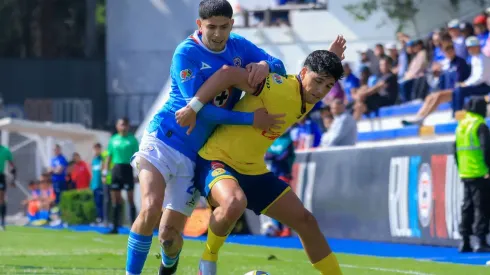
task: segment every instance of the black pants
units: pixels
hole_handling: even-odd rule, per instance
[[[459,230],[462,237],[469,237],[470,235],[474,235],[480,238],[485,238],[489,232],[490,212],[490,179],[477,178],[475,179],[464,179],[464,200],[462,208],[462,218]],[[473,228],[473,223],[474,225],[474,231]]]

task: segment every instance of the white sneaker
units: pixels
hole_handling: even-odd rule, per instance
[[[199,271],[198,275],[216,275],[217,273],[217,262],[206,261],[201,259],[199,265]]]

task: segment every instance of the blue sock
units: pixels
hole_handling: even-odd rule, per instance
[[[166,255],[163,249],[164,248],[161,248],[162,262],[165,267],[171,267],[176,263],[179,258],[180,254],[181,251],[179,251],[177,255],[173,258],[170,257]]]
[[[148,254],[151,246],[152,239],[153,235],[147,236],[140,235],[131,231],[129,235],[128,242],[127,255],[126,270],[127,274],[136,275],[141,274],[143,268]]]

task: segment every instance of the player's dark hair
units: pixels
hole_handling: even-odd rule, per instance
[[[343,77],[344,71],[340,58],[332,52],[325,50],[316,50],[308,55],[305,61],[304,66],[310,70],[318,74],[331,76],[337,81]]]
[[[212,17],[223,16],[231,19],[233,15],[233,9],[231,5],[228,1],[224,0],[202,0],[199,5],[199,17],[202,19],[208,19]]]
[[[102,147],[100,143],[96,143],[95,145],[94,143],[94,148],[101,148]]]

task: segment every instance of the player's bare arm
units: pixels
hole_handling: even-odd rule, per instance
[[[235,67],[225,65],[206,81],[197,92],[192,101],[185,107],[176,112],[176,119],[178,124],[183,127],[189,126],[189,130],[187,132],[189,135],[195,125],[197,113],[202,106],[210,101],[222,91],[230,87],[234,87],[251,94],[255,93],[257,89],[249,85],[249,78],[250,72],[246,69]],[[273,128],[279,128],[278,124],[282,124],[285,122],[278,118],[284,117],[284,114],[268,114],[264,108],[254,111],[254,121],[253,126],[260,129],[267,130]]]

